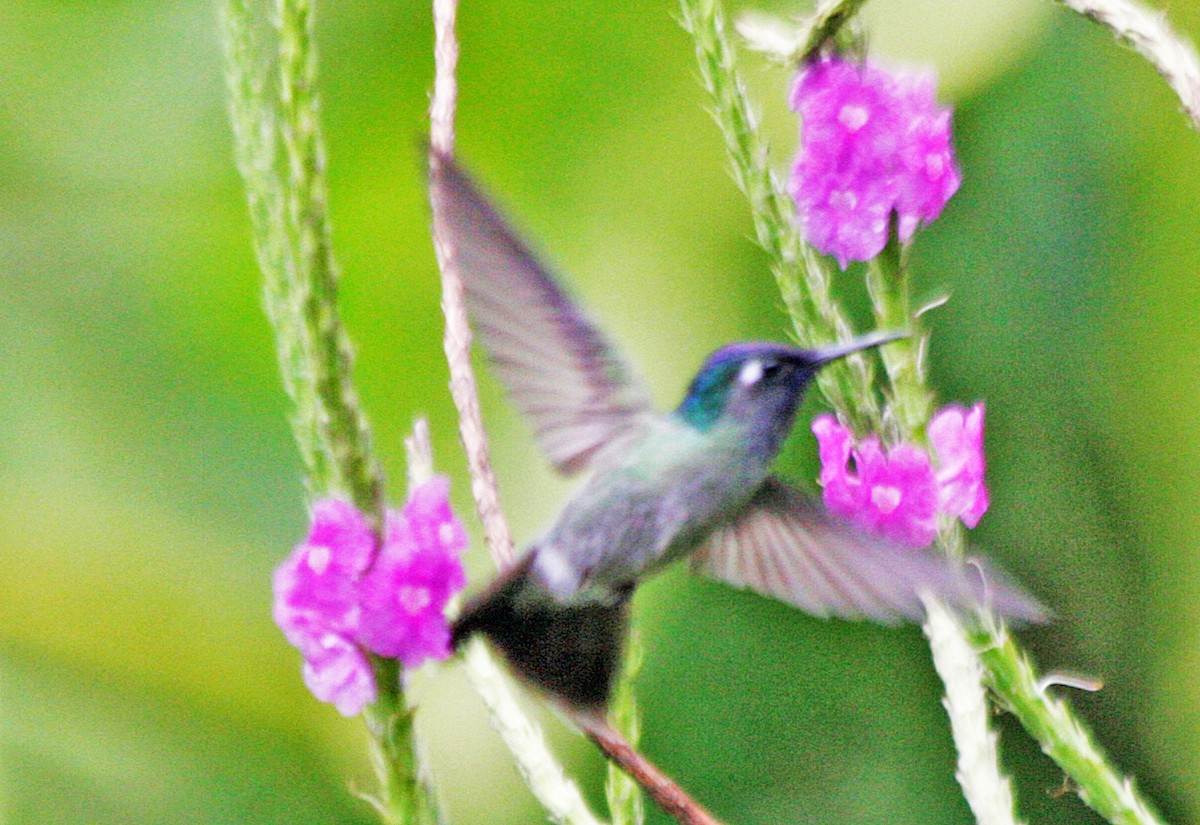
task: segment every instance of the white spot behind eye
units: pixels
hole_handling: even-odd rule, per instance
[[[751,359],[743,365],[738,375],[738,381],[741,386],[750,386],[758,382],[762,377],[764,372],[762,362],[758,359]]]

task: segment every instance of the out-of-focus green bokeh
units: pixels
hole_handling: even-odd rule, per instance
[[[227,128],[215,5],[211,0],[3,1],[0,14],[0,823],[370,823],[347,784],[368,782],[360,727],[305,694],[297,658],[270,622],[269,571],[305,531],[302,491]],[[1043,667],[1103,677],[1102,692],[1072,697],[1112,754],[1176,823],[1200,821],[1200,170],[1200,144],[1158,76],[1101,30],[1049,3],[877,0],[867,8],[875,52],[902,63],[935,64],[954,103],[965,184],[937,224],[919,236],[912,256],[920,297],[953,296],[931,315],[933,376],[945,400],[987,400],[992,507],[975,538],[1058,612],[1054,625],[1022,634]],[[472,0],[463,6],[459,151],[629,351],[664,405],[673,403],[707,351],[734,338],[782,336],[786,324],[696,80],[690,43],[675,23],[672,2]],[[674,570],[645,587],[635,604],[647,654],[641,685],[646,751],[728,823],[965,823],[937,681],[919,632],[822,621]],[[418,153],[432,71],[428,4],[355,0],[321,4],[322,92],[345,320],[357,347],[356,378],[397,498],[402,495],[402,438],[416,414],[431,417],[440,465],[453,476],[460,511],[471,512],[442,359],[437,288]],[[457,823],[539,822],[541,817],[454,663],[417,678],[422,728],[448,810]],[[504,500],[520,538],[546,524],[570,487],[552,477],[490,377],[482,382]],[[1012,720],[998,719],[1023,808],[1033,822],[1096,822]],[[745,67],[784,166],[796,128],[784,105],[788,77],[750,57]],[[548,717],[558,748],[594,796],[602,764],[585,742]],[[814,444],[802,424],[784,463],[791,473],[812,479]],[[1180,29],[1200,35],[1200,5],[1173,2],[1169,12]],[[476,587],[491,573],[477,541],[470,562]],[[862,309],[854,274],[839,279],[838,291]]]

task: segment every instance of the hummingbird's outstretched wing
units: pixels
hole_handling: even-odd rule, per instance
[[[602,450],[640,432],[653,411],[648,395],[596,326],[587,318],[450,157],[432,153],[430,182],[433,217],[438,236],[451,246],[464,282],[466,302],[476,331],[511,399],[530,421],[538,443],[558,471],[569,474],[586,468]]]
[[[713,533],[692,558],[694,570],[738,587],[745,587],[822,617],[865,618],[889,624],[905,620],[920,621],[925,614],[920,596],[924,591],[953,606],[967,608],[985,602],[999,614],[1018,621],[1045,621],[1049,614],[1037,601],[989,566],[963,567],[933,551],[912,549],[864,531],[828,513],[821,504],[776,479],[770,479],[756,495],[749,509],[733,522]]]

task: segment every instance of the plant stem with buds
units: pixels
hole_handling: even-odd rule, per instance
[[[352,350],[337,309],[337,265],[333,257],[323,145],[318,117],[317,70],[313,8],[309,0],[281,0],[271,5],[255,0],[223,0],[221,24],[237,160],[246,185],[257,259],[264,276],[264,304],[276,336],[283,384],[294,405],[293,432],[305,466],[309,497],[347,496],[379,532],[383,524],[384,479],[372,451],[370,430],[351,381]],[[373,658],[378,699],[363,712],[380,787],[373,796],[363,795],[390,825],[432,825],[440,820],[433,793],[423,778],[397,662]]]
[[[682,24],[695,40],[701,78],[712,99],[714,114],[725,139],[735,176],[750,201],[759,241],[769,256],[787,308],[801,341],[839,327],[840,311],[829,297],[829,279],[813,252],[795,236],[795,222],[784,192],[768,167],[765,148],[755,133],[751,108],[736,69],[718,0],[683,0]],[[1028,660],[997,620],[987,619],[968,636],[961,620],[953,618],[943,630],[970,642],[984,668],[984,679],[1003,705],[1013,710],[1028,731],[1077,784],[1082,799],[1113,822],[1146,825],[1159,822],[1130,782],[1114,770],[1065,702],[1048,700],[1043,691],[1036,690],[1037,681]],[[918,340],[915,346],[890,348],[887,365],[890,404],[887,416],[880,411],[870,384],[863,381],[866,368],[818,385],[838,414],[860,431],[881,431],[889,419],[892,437],[925,442],[924,433],[933,398],[925,382],[922,363],[924,348]],[[886,253],[869,276],[877,320],[893,324],[910,317],[907,289],[897,250]],[[946,524],[939,535],[939,545],[953,554],[961,553],[961,529]],[[973,794],[976,787],[993,787],[1007,782],[1000,774],[983,778],[983,785],[973,781],[963,782],[964,793]],[[976,707],[971,725],[979,725],[977,703],[955,696],[947,700],[959,708]],[[835,14],[837,2],[822,4],[830,20],[844,23],[848,16]],[[982,770],[999,771],[994,752],[987,760],[975,760]],[[956,645],[951,653],[968,672],[963,645]],[[994,738],[977,738],[981,747],[995,749]],[[859,4],[847,0],[841,6],[850,10]],[[971,806],[989,804],[973,797]],[[807,324],[815,324],[815,331],[801,331]],[[947,683],[947,692],[956,690],[955,683]]]

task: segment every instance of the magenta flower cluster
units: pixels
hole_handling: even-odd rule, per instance
[[[919,224],[934,221],[962,182],[951,143],[951,110],[937,106],[933,79],[928,76],[896,76],[870,64],[859,65],[836,57],[827,57],[807,65],[795,83],[789,104],[803,117],[801,144],[788,189],[796,203],[805,239],[822,253],[834,256],[844,270],[851,260],[864,261],[875,257],[886,245],[892,213],[897,215],[899,239],[906,243]]]
[[[304,681],[317,699],[334,704],[343,716],[355,715],[376,698],[377,690],[367,653],[399,659],[405,667],[415,667],[428,659],[445,659],[449,654],[449,631],[443,611],[448,600],[466,585],[459,554],[466,546],[466,532],[449,507],[447,479],[438,477],[416,488],[402,511],[388,510],[380,548],[366,518],[352,504],[331,498],[315,504],[310,534],[274,572],[274,619],[289,641],[302,652]]]
[[[926,547],[936,538],[938,514],[959,518],[969,527],[975,527],[988,508],[989,498],[984,479],[985,467],[983,447],[984,404],[978,403],[969,410],[954,405],[937,412],[927,428],[927,435],[937,458],[936,469],[926,451],[904,442],[885,449],[875,435],[855,444],[853,434],[829,414],[814,419],[812,429],[817,438],[822,469],[819,478],[825,502],[830,511],[863,527],[914,547]]]

